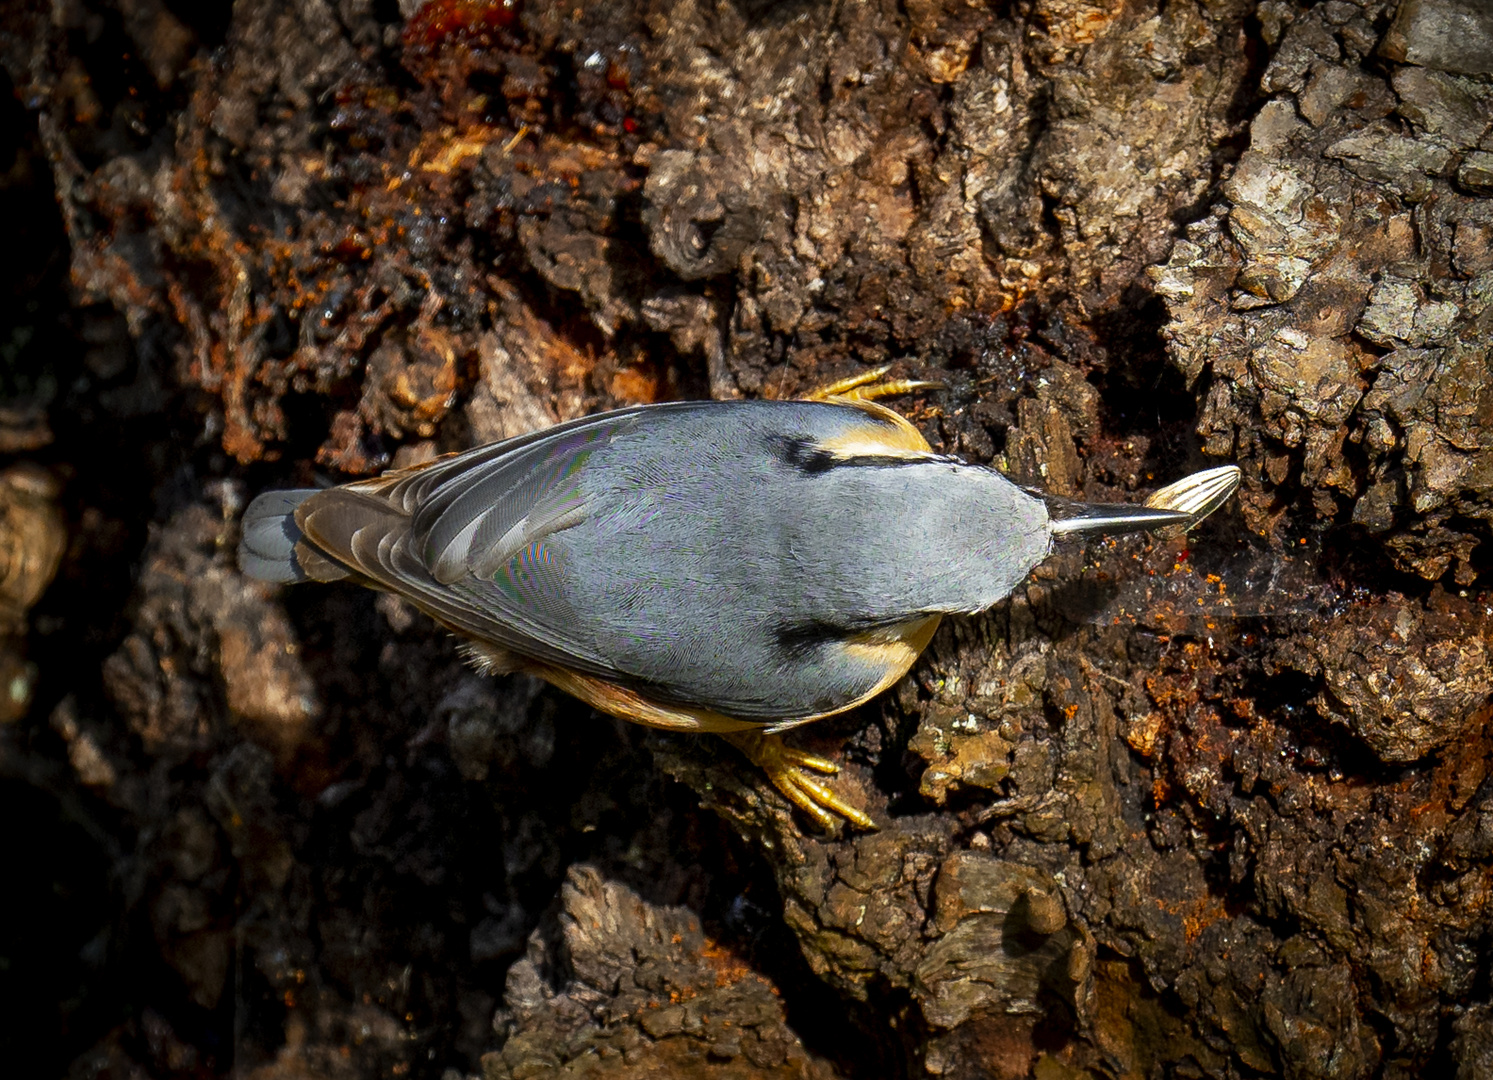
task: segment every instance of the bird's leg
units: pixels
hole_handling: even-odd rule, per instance
[[[885,365],[820,387],[806,395],[804,400],[817,401],[846,400],[857,401],[871,401],[879,398],[904,394],[920,389],[941,387],[942,383],[919,380],[883,380],[891,365]]]
[[[835,814],[864,830],[873,830],[877,827],[868,815],[845,802],[828,786],[809,775],[810,771],[831,776],[839,771],[838,766],[824,758],[787,746],[779,736],[752,731],[729,732],[721,735],[765,772],[770,781],[791,803],[805,812],[823,829],[831,832],[839,824]]]

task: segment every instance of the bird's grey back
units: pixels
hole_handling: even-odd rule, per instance
[[[619,432],[592,451],[578,478],[586,509],[584,520],[549,537],[545,556],[557,569],[547,589],[583,624],[597,655],[668,700],[701,704],[745,718],[784,719],[830,711],[867,694],[886,673],[874,664],[852,662],[838,646],[849,634],[896,625],[923,614],[976,611],[1000,601],[1046,555],[1050,541],[1045,505],[992,471],[947,460],[863,459],[841,464],[820,449],[878,422],[859,409],[824,402],[742,402],[674,410]]]

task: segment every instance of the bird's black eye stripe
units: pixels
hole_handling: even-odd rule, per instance
[[[781,623],[773,629],[779,647],[791,655],[799,657],[815,652],[827,644],[845,638],[847,630],[821,621]]]
[[[770,437],[769,442],[774,453],[786,464],[807,474],[819,474],[827,471],[837,464],[834,455],[819,445],[808,435],[776,435]]]
[[[773,454],[787,465],[809,475],[821,474],[835,468],[854,467],[902,467],[927,463],[931,460],[943,460],[932,455],[856,454],[849,456],[838,456],[806,435],[776,435],[768,439]]]
[[[912,615],[899,615],[891,618],[861,621],[855,619],[853,625],[838,625],[820,620],[811,620],[796,622],[782,622],[773,627],[773,634],[780,648],[796,657],[803,657],[833,643],[841,643],[857,635],[903,625]]]

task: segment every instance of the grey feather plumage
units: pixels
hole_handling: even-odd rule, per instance
[[[301,569],[309,545],[367,582],[401,593],[451,627],[512,653],[636,690],[655,700],[710,709],[743,719],[775,724],[832,712],[876,689],[886,670],[843,646],[848,639],[927,615],[976,612],[1000,602],[1049,553],[1056,532],[1117,531],[1190,521],[1199,515],[1167,506],[1106,508],[1084,525],[1060,508],[1057,526],[1046,502],[990,469],[928,454],[834,456],[828,449],[885,420],[850,404],[799,402],[678,403],[612,412],[469,452],[422,469],[322,492],[271,492],[256,499],[246,514],[241,563],[246,573],[280,582],[325,575]]]
[[[239,566],[245,574],[263,580],[285,583],[305,581],[308,577],[295,557],[295,547],[302,537],[293,515],[300,503],[316,492],[313,488],[264,492],[253,501],[243,516],[239,552]]]

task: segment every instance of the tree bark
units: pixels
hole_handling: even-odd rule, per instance
[[[84,1075],[796,1076],[1493,1076],[1488,900],[1493,884],[1493,598],[1488,574],[1493,491],[1493,12],[1483,0],[866,2],[443,0],[251,0],[210,8],[151,0],[7,0],[2,60],[16,91],[12,207],[38,221],[10,269],[0,477],[1,628],[0,779],[14,814],[41,812],[36,862],[14,871],[95,900],[27,909],[72,951],[59,962],[6,943],[16,993],[57,996],[54,1068]],[[440,629],[395,599],[338,588],[275,591],[236,572],[237,514],[258,489],[362,476],[606,408],[681,397],[790,396],[875,365],[942,385],[898,403],[934,445],[1061,496],[1124,501],[1205,464],[1236,461],[1246,476],[1239,504],[1189,537],[1061,551],[995,612],[946,622],[913,672],[880,701],[800,734],[844,766],[836,782],[882,824],[878,832],[819,836],[725,746],[616,725],[530,679],[477,676]],[[48,236],[66,249],[47,277]]]

